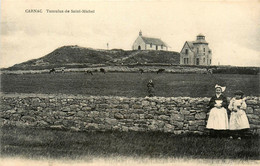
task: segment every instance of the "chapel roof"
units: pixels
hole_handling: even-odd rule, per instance
[[[141,37],[146,44],[152,44],[161,46],[162,45],[167,47],[167,46],[162,40],[158,38],[154,38],[141,36]]]

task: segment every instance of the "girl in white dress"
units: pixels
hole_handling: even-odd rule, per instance
[[[230,119],[230,130],[234,131],[232,135],[243,135],[243,132],[245,132],[245,129],[251,128],[250,127],[245,111],[247,107],[245,100],[245,98],[243,98],[244,93],[241,91],[236,91],[235,93],[235,97],[231,99],[230,103],[228,107],[228,108],[231,112]],[[238,139],[241,139],[241,137],[239,136]]]
[[[216,135],[219,136],[222,132],[223,134],[223,130],[227,130],[229,128],[228,123],[227,106],[228,106],[227,102],[227,98],[222,94],[225,90],[225,87],[222,87],[218,85],[215,86],[216,95],[212,97],[209,103],[209,107],[210,111],[209,116],[207,123],[206,128],[211,129],[211,135],[216,136]]]

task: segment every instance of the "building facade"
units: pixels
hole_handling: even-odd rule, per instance
[[[135,50],[163,50],[167,51],[168,49],[168,47],[165,42],[164,43],[161,39],[155,38],[146,37],[142,36],[142,32],[140,30],[139,35],[133,44],[132,49]]]
[[[205,37],[203,34],[199,34],[197,37],[196,41],[186,41],[180,53],[180,64],[187,65],[211,65],[212,61],[212,52],[210,48],[208,47],[208,43],[206,42]]]

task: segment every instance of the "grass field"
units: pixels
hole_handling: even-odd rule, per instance
[[[53,130],[41,129],[16,128],[4,127],[1,132],[1,156],[22,156],[28,158],[39,158],[43,157],[52,158],[62,158],[79,159],[86,156],[98,156],[102,157],[121,156],[139,157],[160,158],[170,158],[174,157],[181,158],[186,157],[196,159],[202,158],[207,159],[232,159],[255,160],[260,159],[259,153],[260,146],[259,137],[252,137],[244,138],[241,140],[225,138],[212,138],[207,136],[191,135],[178,135],[156,132],[144,133],[146,132],[118,132],[114,131],[100,132],[77,132]]]
[[[220,74],[184,74],[162,73],[158,74],[154,73],[146,73],[142,74],[138,73],[108,73],[104,74],[100,73],[95,73],[92,75],[80,72],[63,73],[50,74],[46,73],[38,74],[23,74],[19,75],[5,74],[1,74],[1,91],[5,93],[26,93],[63,94],[75,94],[94,95],[111,96],[143,97],[147,96],[147,89],[146,85],[150,79],[153,79],[155,86],[155,90],[156,96],[163,96],[167,97],[174,96],[205,97],[211,97],[214,93],[214,87],[216,83],[226,85],[227,87],[225,94],[228,96],[232,96],[234,91],[238,89],[244,91],[247,96],[253,95],[258,97],[260,93],[259,88],[259,75]]]

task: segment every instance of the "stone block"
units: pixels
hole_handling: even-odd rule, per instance
[[[107,124],[112,125],[113,125],[117,124],[118,121],[116,119],[106,118],[105,121]]]
[[[145,114],[144,117],[146,119],[153,119],[155,117],[151,114]]]
[[[131,126],[133,127],[129,127],[128,130],[131,131],[139,131],[139,127],[135,126]]]
[[[99,108],[103,109],[102,108],[104,109],[109,108],[109,105],[107,104],[99,104]]]
[[[178,128],[178,129],[182,129],[184,124],[183,122],[173,121],[170,123],[172,124]]]
[[[247,107],[246,112],[246,113],[251,114],[253,113],[253,108],[251,107]]]
[[[162,120],[170,120],[170,117],[165,115],[161,115],[157,117],[159,118],[157,119]]]
[[[247,114],[248,119],[259,119],[260,122],[259,116],[254,114]]]
[[[67,115],[66,112],[59,111],[58,114],[58,115],[62,116],[66,116]]]
[[[82,107],[82,111],[88,111],[92,110],[92,108],[87,106],[88,107]]]
[[[249,123],[252,124],[256,125],[260,125],[260,120],[258,119],[249,119]]]
[[[45,108],[46,107],[46,103],[39,103],[39,106]]]
[[[126,132],[130,129],[128,127],[124,126],[122,126],[122,131],[126,131]]]
[[[158,128],[163,128],[165,124],[164,121],[158,120],[157,123]]]
[[[86,129],[91,130],[98,130],[99,128],[98,124],[94,123],[88,123],[85,127]]]
[[[189,126],[189,130],[192,131],[196,131],[198,127],[196,126]]]
[[[120,113],[115,113],[114,117],[117,119],[123,119],[125,117]]]
[[[122,104],[122,109],[128,110],[130,108],[129,105],[130,104]]]
[[[260,125],[250,124],[250,129],[260,129]]]
[[[85,112],[83,111],[78,111],[76,115],[80,117],[81,117],[85,116]]]
[[[80,131],[80,128],[79,127],[75,127],[73,126],[69,128],[73,131]]]
[[[26,123],[25,123],[21,121],[16,121],[15,124],[15,126],[20,127],[26,127]]]
[[[177,114],[171,114],[171,120],[176,121],[184,121],[184,115],[179,113]]]
[[[31,100],[32,106],[36,107],[34,106],[39,106],[40,102],[41,102],[39,98],[34,98]]]
[[[50,128],[53,129],[58,129],[61,130],[66,128],[62,125],[51,125]]]
[[[99,112],[97,111],[92,111],[88,113],[88,116],[94,118],[94,117],[98,117],[99,116]]]
[[[134,111],[138,114],[143,114],[144,112],[144,110],[142,109],[137,109]]]
[[[30,122],[34,122],[35,120],[35,118],[30,116],[22,116],[21,119],[23,121]]]
[[[196,108],[203,108],[207,106],[200,104],[196,106],[198,107]]]
[[[16,109],[10,109],[12,110],[7,110],[6,113],[8,113],[12,114],[16,113]]]
[[[179,135],[184,133],[184,130],[176,130],[175,129],[174,134]]]
[[[142,106],[146,106],[150,105],[150,102],[145,100],[143,101],[142,102]]]
[[[71,109],[69,107],[66,107],[61,109],[63,112],[69,112]]]
[[[183,109],[182,110],[181,108],[180,113],[184,115],[189,115],[190,113],[190,111]]]
[[[260,115],[260,109],[254,109],[254,113],[258,115]]]
[[[193,115],[185,115],[184,119],[189,121],[194,120],[195,120],[195,116]]]
[[[141,109],[142,107],[142,105],[140,105],[134,104],[132,107],[132,108],[137,109]]]
[[[139,119],[139,115],[134,113],[133,112],[130,116],[130,118],[136,120],[134,119]]]
[[[140,119],[145,119],[145,115],[144,114],[140,114]]]
[[[255,100],[248,100],[245,102],[249,105],[257,105],[257,101]]]
[[[193,121],[189,121],[189,125],[192,126],[204,126],[206,122],[204,121],[206,120],[197,120]]]
[[[148,125],[148,130],[151,131],[157,131],[157,127],[158,128],[155,124],[150,124],[152,125]]]
[[[169,124],[165,124],[164,128],[164,132],[174,132],[175,127],[174,126]]]
[[[202,135],[205,133],[201,131],[195,131],[192,133]]]
[[[16,121],[20,120],[21,116],[20,114],[14,114],[9,118],[12,120]]]
[[[202,119],[206,119],[206,113],[205,112],[202,112],[195,114],[195,119],[202,120]]]
[[[206,127],[204,126],[198,126],[198,131],[204,131]]]

